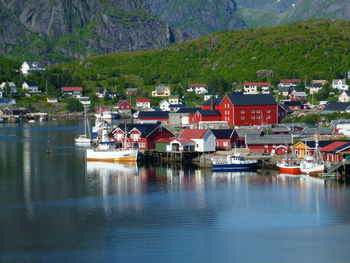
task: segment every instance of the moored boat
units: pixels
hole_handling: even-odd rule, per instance
[[[112,146],[107,144],[101,144],[96,147],[97,148],[91,149],[87,149],[86,152],[86,157],[88,161],[97,161],[118,162],[136,162],[137,160],[138,154],[138,150],[136,149],[116,149]]]
[[[249,171],[256,170],[257,166],[257,160],[247,160],[242,156],[239,154],[234,154],[233,156],[229,155],[225,158],[224,159],[220,159],[212,158],[212,169],[218,171],[232,170],[239,171]]]
[[[278,167],[280,173],[283,174],[288,174],[297,175],[301,174],[300,168],[300,164],[299,164],[297,159],[282,159],[282,160],[278,162],[276,166]]]
[[[312,175],[319,175],[317,174],[322,173],[325,171],[325,167],[324,162],[322,158],[321,152],[320,152],[318,147],[318,143],[316,140],[315,147],[314,156],[307,155],[301,162],[300,167],[301,172],[305,174]]]

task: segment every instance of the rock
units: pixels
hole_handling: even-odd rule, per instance
[[[262,76],[265,77],[269,77],[274,75],[275,74],[274,71],[270,70],[259,70],[257,71],[256,72],[256,76],[258,77]]]

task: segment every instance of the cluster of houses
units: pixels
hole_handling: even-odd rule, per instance
[[[177,136],[166,127],[158,123],[149,124],[120,124],[112,131],[110,136],[120,146],[136,148],[142,151],[173,152],[187,152],[210,153],[222,150],[230,150],[240,148],[245,148],[250,154],[265,155],[283,155],[292,151],[297,157],[302,158],[306,155],[313,155],[316,149],[316,143],[321,152],[325,161],[334,162],[340,162],[350,157],[350,140],[334,140],[336,139],[322,140],[317,142],[311,137],[316,134],[334,134],[334,128],[316,128],[304,127],[301,132],[297,133],[291,130],[291,127],[281,125],[270,129],[270,133],[266,134],[262,128],[253,128],[249,127],[234,129],[183,129]],[[302,139],[293,145],[293,140],[299,135],[303,135]]]

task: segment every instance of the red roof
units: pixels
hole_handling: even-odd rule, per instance
[[[61,90],[64,91],[83,91],[82,87],[62,87]]]
[[[203,129],[185,129],[180,135],[179,137],[181,138],[192,139],[199,139],[203,138],[208,131],[209,130]]]
[[[136,102],[149,102],[152,100],[148,99],[136,99]]]
[[[283,79],[279,82],[284,83],[300,83],[303,81],[300,79]]]
[[[194,141],[186,138],[175,138],[175,140],[179,141],[181,143],[196,143]]]
[[[244,86],[270,86],[270,83],[268,82],[256,82],[258,83],[250,82],[244,82]]]
[[[321,149],[322,152],[327,152],[335,150],[335,149],[344,145],[348,143],[349,142],[337,141],[335,142],[334,142],[325,146],[322,148]]]
[[[162,138],[156,141],[156,143],[170,143],[173,139],[174,141],[175,137],[172,137],[168,138]]]
[[[189,84],[190,87],[206,87],[209,85],[205,84]]]

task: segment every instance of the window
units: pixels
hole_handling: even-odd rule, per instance
[[[255,110],[252,110],[251,113],[255,113]]]
[[[251,116],[251,119],[255,119],[255,116]]]
[[[241,120],[244,120],[246,118],[243,116],[241,116]]]
[[[266,110],[267,113],[270,113],[270,110]]]
[[[223,145],[223,146],[227,147],[228,146],[228,142],[224,142]]]
[[[272,117],[268,116],[267,115],[266,119],[270,119]]]
[[[139,134],[131,134],[131,136],[132,140],[137,141],[139,140],[140,136]]]
[[[145,147],[147,145],[144,143],[139,143],[139,147]]]
[[[260,119],[260,116],[256,116],[256,119]]]
[[[244,114],[246,112],[243,110],[242,109],[241,114]]]
[[[260,113],[260,110],[257,110],[256,113]]]

